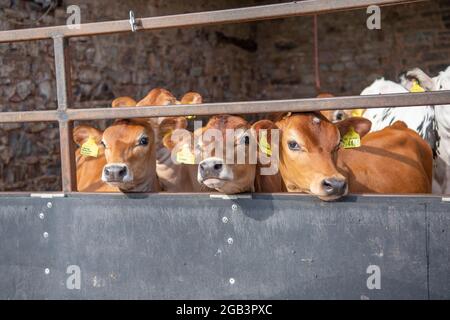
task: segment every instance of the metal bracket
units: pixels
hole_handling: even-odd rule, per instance
[[[136,32],[137,28],[137,26],[138,26],[136,21],[135,18],[134,12],[131,9],[129,12],[129,22],[131,26],[131,30],[132,32]]]

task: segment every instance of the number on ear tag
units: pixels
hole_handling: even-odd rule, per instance
[[[99,149],[93,137],[89,136],[88,140],[81,146],[80,154],[85,156],[98,157],[98,151]]]
[[[342,141],[343,147],[346,149],[352,148],[356,148],[361,146],[361,142],[360,135],[355,131],[353,127],[350,127],[348,132],[343,136]]]

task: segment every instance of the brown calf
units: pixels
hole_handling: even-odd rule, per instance
[[[268,129],[264,119],[251,126],[242,117],[229,115],[212,116],[205,127],[196,130],[194,134],[187,132],[175,133],[168,138],[175,141],[170,145],[174,150],[175,154],[187,146],[191,153],[196,155],[199,162],[197,168],[197,179],[204,187],[228,194],[233,194],[247,192],[278,192],[282,190],[282,183],[279,174],[265,176],[261,175],[261,169],[265,166],[260,163],[249,161],[252,153],[256,157],[257,148],[250,149],[251,140],[258,139],[258,132],[262,129]],[[232,134],[227,134],[227,130],[234,130]],[[270,144],[270,134],[268,138]],[[226,150],[227,146],[231,149]]]
[[[369,120],[355,117],[333,124],[322,115],[318,113],[292,114],[277,122],[276,126],[280,129],[280,172],[288,191],[293,192],[305,192],[315,195],[324,200],[334,200],[350,192],[357,193],[371,192],[376,193],[429,193],[431,189],[432,154],[430,147],[418,134],[408,128],[403,123],[399,122],[381,131],[368,134],[371,125]],[[360,148],[345,149],[340,146],[341,137],[348,133],[351,126],[362,138]]]

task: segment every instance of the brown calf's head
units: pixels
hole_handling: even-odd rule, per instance
[[[269,129],[262,120],[251,127],[246,120],[238,116],[228,115],[219,115],[211,118],[205,127],[196,130],[194,134],[190,133],[190,138],[183,141],[188,141],[191,152],[196,155],[198,162],[197,179],[199,183],[209,188],[228,194],[233,194],[254,191],[255,176],[257,173],[257,139],[259,130],[264,129]],[[181,139],[171,139],[176,141],[176,148],[183,148],[183,143],[179,143]],[[268,139],[270,142],[270,133],[268,133]],[[189,143],[193,140],[193,144]]]
[[[150,91],[149,91],[147,95],[136,104],[136,106],[152,106],[156,105],[160,106],[165,105],[176,104],[176,99],[168,90],[161,88],[155,88]]]
[[[155,139],[154,132],[151,125],[147,121],[136,119],[131,120],[119,120],[105,130],[102,137],[102,143],[105,149],[105,156],[107,164],[104,167],[102,174],[102,180],[111,185],[118,187],[121,191],[134,192],[147,192],[156,191],[155,186],[157,185],[155,169]]]
[[[341,137],[352,127],[362,136],[370,130],[370,121],[363,118],[352,118],[333,124],[322,115],[318,113],[298,113],[278,121],[277,126],[281,129],[280,146],[280,173],[289,192],[306,192],[317,196],[323,200],[334,200],[343,196],[348,192],[347,179],[337,169],[335,163],[335,157],[340,145]]]
[[[198,182],[208,187],[224,193],[231,194],[248,191],[252,191],[255,174],[255,165],[248,165],[248,146],[250,142],[250,136],[248,130],[250,127],[246,120],[237,116],[222,115],[218,116],[214,116],[210,119],[205,127],[201,129],[201,135],[196,136],[194,142],[197,153],[201,154],[198,170],[197,178]],[[238,153],[245,155],[244,163],[238,164],[236,160],[231,160],[231,156],[236,159]],[[228,155],[231,161],[227,161],[227,156],[226,149],[229,145]],[[234,134],[227,134],[227,130],[234,130]],[[222,139],[222,143],[216,144],[217,139]],[[221,150],[217,147],[221,145]]]

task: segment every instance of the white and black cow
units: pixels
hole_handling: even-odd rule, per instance
[[[416,106],[412,107],[395,107],[367,109],[364,113],[364,117],[372,121],[372,126],[371,131],[379,131],[399,120],[405,122],[409,128],[416,131],[421,137],[427,141],[433,150],[433,153],[436,154],[436,144],[437,138],[434,108],[431,106]],[[407,93],[410,91],[400,84],[382,78],[376,80],[369,86],[362,91],[360,95],[373,95],[384,94]]]
[[[446,105],[438,105],[434,106],[437,133],[436,150],[435,167],[434,165],[433,193],[446,194],[450,194],[450,104]],[[420,69],[416,68],[407,72],[402,78],[402,84],[405,88],[409,88],[413,85],[413,81],[418,81],[422,88],[428,91],[450,90],[450,65],[446,70],[439,73],[439,75],[433,78],[430,77]]]

